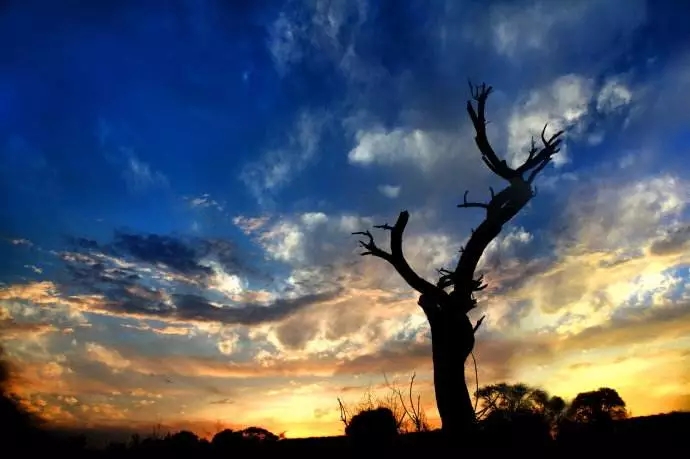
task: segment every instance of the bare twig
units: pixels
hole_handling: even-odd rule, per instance
[[[486,316],[484,314],[477,322],[473,328],[473,332],[476,333],[476,332],[481,325],[484,320]]]
[[[349,413],[346,407],[340,398],[337,398],[338,404],[339,404],[340,414],[340,419],[342,423],[343,423],[345,427],[348,427],[350,419]]]
[[[490,204],[475,202],[468,202],[467,200],[467,196],[469,192],[468,190],[464,192],[463,203],[456,206],[459,208],[480,208],[487,209],[488,211],[489,205]]]
[[[533,139],[532,144],[527,160],[515,170],[520,176],[530,170],[534,169],[527,180],[528,183],[531,183],[539,172],[549,163],[553,155],[560,151],[560,145],[563,139],[561,137],[565,130],[559,130],[547,139],[545,134],[548,124],[547,122],[542,130],[541,135],[543,146],[538,152]]]
[[[386,379],[385,380],[388,387],[397,397],[404,412],[411,424],[417,432],[428,430],[428,425],[425,413],[421,405],[421,395],[417,395],[416,404],[413,397],[413,387],[416,376],[416,371],[411,377],[407,396],[408,400],[406,403],[402,390],[392,384]]]

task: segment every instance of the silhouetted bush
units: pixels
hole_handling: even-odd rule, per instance
[[[394,439],[398,433],[398,427],[395,416],[389,408],[380,407],[375,409],[365,410],[353,416],[345,430],[345,434],[352,439],[356,445],[364,445],[379,446],[390,443]]]

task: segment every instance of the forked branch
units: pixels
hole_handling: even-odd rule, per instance
[[[389,262],[406,282],[411,287],[428,298],[434,298],[433,303],[438,305],[443,302],[447,295],[442,289],[419,276],[412,268],[405,258],[402,246],[404,231],[409,220],[409,212],[401,211],[396,222],[393,226],[386,224],[374,226],[376,228],[386,230],[390,232],[390,252],[384,250],[378,247],[375,243],[373,235],[368,231],[363,231],[352,233],[365,236],[368,240],[363,240],[358,243],[366,250],[361,255],[369,255],[384,259]]]
[[[532,146],[529,151],[528,157],[524,163],[515,170],[521,176],[531,169],[532,171],[527,179],[527,183],[532,183],[537,174],[550,162],[554,154],[558,153],[563,139],[561,137],[564,131],[560,130],[547,139],[545,134],[548,124],[545,124],[541,134],[541,138],[543,146],[538,152],[533,139]]]
[[[546,124],[541,132],[542,148],[537,148],[536,143],[532,138],[531,147],[528,152],[528,158],[522,165],[514,169],[507,165],[506,160],[500,160],[490,144],[486,131],[487,122],[485,113],[487,100],[493,89],[484,83],[476,86],[469,82],[472,99],[467,102],[467,110],[475,130],[475,142],[482,155],[482,159],[493,173],[512,183],[513,179],[518,178],[524,179],[524,174],[532,169],[532,172],[526,180],[530,184],[539,172],[549,163],[553,155],[560,151],[561,137],[564,131],[560,130],[547,139],[545,134],[547,126]],[[480,207],[462,205],[458,207]],[[476,102],[476,109],[472,102]]]
[[[486,131],[487,120],[485,114],[486,101],[493,88],[483,83],[479,86],[475,86],[469,82],[472,98],[477,104],[476,111],[471,100],[467,102],[467,111],[473,124],[475,131],[475,142],[482,155],[482,159],[492,172],[509,181],[518,174],[508,166],[505,160],[499,160],[488,139]]]

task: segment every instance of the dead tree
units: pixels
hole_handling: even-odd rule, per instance
[[[433,369],[436,401],[444,432],[455,437],[471,430],[475,422],[475,412],[464,374],[464,363],[472,351],[475,343],[475,334],[484,317],[473,325],[467,314],[476,307],[477,301],[474,294],[486,288],[482,276],[475,277],[475,270],[480,258],[490,242],[497,237],[504,225],[512,219],[537,193],[532,184],[538,173],[546,167],[558,151],[563,130],[546,139],[546,124],[541,134],[542,147],[538,148],[534,140],[523,164],[515,168],[509,167],[505,160],[500,160],[490,144],[487,136],[485,112],[486,102],[493,88],[484,84],[475,87],[470,83],[472,99],[467,101],[467,109],[476,133],[475,140],[483,161],[492,172],[509,183],[497,194],[491,189],[491,198],[488,203],[467,202],[467,191],[459,208],[481,208],[487,213],[481,224],[473,231],[465,247],[461,248],[459,261],[453,270],[443,268],[439,269],[439,278],[433,283],[419,276],[408,263],[403,253],[403,235],[409,219],[409,212],[401,211],[394,226],[385,224],[374,227],[390,232],[390,250],[386,251],[375,244],[371,231],[355,232],[367,238],[359,243],[365,250],[361,255],[368,255],[384,259],[393,266],[406,283],[420,294],[418,303],[426,315],[431,330]]]

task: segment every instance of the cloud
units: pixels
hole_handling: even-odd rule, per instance
[[[189,203],[190,207],[195,208],[213,208],[217,210],[222,212],[225,208],[219,202],[211,198],[207,192],[197,197],[183,197]]]
[[[684,226],[683,219],[687,189],[687,184],[675,177],[662,175],[618,184],[602,182],[587,195],[573,194],[569,205],[564,212],[565,222],[555,222],[555,252],[527,264],[528,270],[520,264],[498,272],[498,283],[506,278],[510,279],[510,291],[505,291],[507,302],[497,309],[495,298],[487,311],[492,314],[490,323],[519,310],[519,320],[514,324],[516,330],[547,330],[560,334],[578,333],[590,328],[602,326],[630,307],[646,307],[661,287],[675,285],[669,280],[690,261],[685,252],[672,249],[679,243],[673,240],[668,251],[663,249],[665,240],[671,234]]]
[[[532,91],[526,100],[515,109],[508,123],[508,162],[513,167],[520,165],[526,160],[531,138],[539,139],[540,134],[545,124],[549,123],[550,129],[546,133],[547,138],[558,130],[571,130],[581,122],[587,114],[590,101],[594,93],[592,80],[576,75],[565,75],[555,80],[549,87],[542,90]],[[554,157],[554,164],[558,166],[568,161],[566,154],[563,148],[561,152]]]
[[[257,200],[262,204],[270,202],[273,194],[288,185],[296,175],[302,172],[309,166],[316,156],[321,139],[322,131],[326,122],[324,114],[311,113],[304,110],[297,118],[288,138],[285,146],[269,150],[262,154],[259,160],[246,164],[240,175],[240,179],[246,185]]]
[[[261,217],[248,217],[239,215],[233,218],[233,223],[241,229],[245,234],[249,235],[256,232],[262,228],[269,220],[269,218],[265,216]]]
[[[0,290],[0,300],[11,300],[16,301],[27,300],[37,304],[50,305],[62,304],[72,308],[75,312],[110,315],[123,318],[130,317],[134,318],[166,320],[178,323],[187,323],[210,322],[214,323],[252,325],[277,321],[289,316],[299,310],[321,302],[327,302],[338,295],[338,290],[288,298],[279,298],[267,304],[222,304],[211,301],[202,295],[170,293],[164,291],[140,287],[130,287],[122,290],[111,296],[73,296],[60,295],[58,286],[48,283],[41,284],[17,285]]]
[[[120,371],[128,368],[131,364],[131,362],[123,357],[120,353],[96,343],[87,343],[85,344],[87,355],[93,360],[101,363],[116,371]]]
[[[268,46],[278,72],[283,75],[287,72],[290,66],[302,60],[303,56],[303,52],[301,48],[301,35],[303,31],[287,17],[285,13],[281,12],[277,19],[270,25],[268,32],[269,35]]]
[[[198,253],[187,244],[175,237],[154,234],[142,235],[117,232],[114,239],[114,246],[119,249],[134,256],[138,260],[153,264],[161,264],[183,274],[194,275],[208,275],[212,271],[209,267],[200,265],[197,261],[200,257]]]
[[[633,99],[633,93],[629,87],[622,81],[618,78],[613,77],[608,80],[599,91],[596,103],[596,110],[602,113],[611,113],[631,103]]]
[[[614,250],[626,247],[635,247],[658,235],[661,228],[676,226],[682,219],[690,194],[690,185],[679,177],[669,174],[658,174],[624,183],[606,182],[588,190],[583,187],[593,187],[593,184],[583,185],[580,190],[572,195],[567,212],[568,226],[573,229],[568,231],[564,235],[593,250]]]
[[[281,11],[268,27],[267,47],[271,55],[276,69],[281,76],[285,76],[293,67],[306,61],[324,59],[339,66],[349,73],[354,73],[356,64],[353,60],[352,38],[367,19],[368,5],[365,1],[343,2],[333,2],[321,0],[297,2],[288,5],[287,11]]]
[[[621,10],[617,5],[597,0],[575,1],[567,1],[558,9],[552,7],[551,3],[541,0],[529,0],[516,2],[498,2],[490,8],[490,19],[493,45],[496,52],[512,59],[520,59],[529,54],[535,54],[543,58],[556,55],[561,49],[565,52],[581,49],[598,50],[616,38],[623,37],[630,38],[633,32],[647,20],[645,1],[635,0],[627,3],[625,10]]]
[[[152,169],[150,165],[142,161],[130,150],[126,150],[127,154],[125,168],[122,175],[131,193],[140,193],[152,188],[167,188],[169,185],[169,180],[163,173]]]
[[[658,239],[654,241],[650,247],[650,252],[654,255],[666,255],[677,254],[683,252],[687,252],[690,248],[690,226],[686,226],[688,225],[670,229]]]
[[[17,322],[9,318],[2,318],[3,311],[7,311],[4,309],[0,309],[0,335],[3,340],[26,340],[39,338],[44,335],[58,331],[60,330],[51,324],[41,323],[37,323]]]
[[[348,153],[348,158],[351,163],[365,165],[377,163],[386,165],[401,162],[411,162],[423,169],[428,169],[437,158],[438,151],[446,150],[448,146],[444,148],[433,140],[424,132],[419,130],[407,131],[399,128],[389,132],[378,127],[368,131],[358,131],[356,135],[357,146]]]
[[[205,321],[214,321],[226,324],[252,325],[269,322],[278,321],[293,314],[297,311],[316,303],[328,301],[337,296],[338,291],[297,297],[293,299],[278,299],[268,305],[247,305],[232,307],[214,305],[204,298],[196,295],[179,295],[173,294],[173,299],[176,309],[162,315],[182,321],[194,320]]]
[[[399,195],[401,190],[401,186],[389,185],[380,185],[378,188],[379,192],[385,196],[392,199],[397,198]]]

